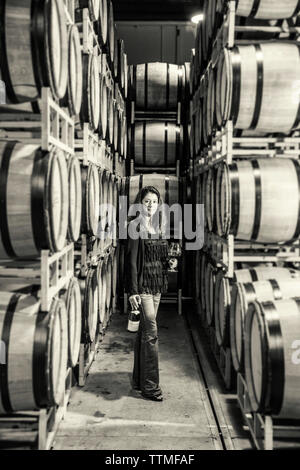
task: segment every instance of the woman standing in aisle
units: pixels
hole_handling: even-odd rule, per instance
[[[168,243],[164,236],[164,217],[161,209],[162,201],[159,191],[155,187],[146,186],[138,194],[134,203],[140,205],[140,215],[129,223],[127,250],[127,290],[131,307],[136,310],[141,304],[141,320],[134,347],[134,365],[132,381],[134,389],[141,390],[143,397],[155,401],[163,401],[162,391],[159,385],[158,344],[157,324],[156,320],[161,294],[167,292],[168,285],[167,270]]]

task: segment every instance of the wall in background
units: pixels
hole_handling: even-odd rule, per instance
[[[150,62],[166,62],[181,65],[185,62],[190,62],[191,49],[195,46],[195,34],[196,28],[192,23],[188,22],[177,23],[163,22],[123,22],[117,22],[118,36],[124,40],[129,64],[134,64]]]

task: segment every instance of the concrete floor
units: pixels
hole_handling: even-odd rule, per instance
[[[55,450],[182,450],[210,450],[221,449],[220,441],[204,388],[185,328],[183,318],[178,316],[175,306],[161,305],[158,316],[160,367],[160,382],[164,395],[164,401],[158,403],[143,399],[140,393],[131,389],[130,381],[133,362],[133,344],[135,335],[126,331],[127,316],[114,314],[108,330],[101,345],[84,388],[74,387],[65,420],[61,423],[54,445]]]

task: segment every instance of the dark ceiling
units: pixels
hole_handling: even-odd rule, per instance
[[[118,21],[189,21],[194,14],[198,12],[202,3],[202,0],[113,0],[115,20]]]

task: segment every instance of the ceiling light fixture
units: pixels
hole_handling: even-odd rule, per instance
[[[195,25],[196,24],[203,20],[203,14],[198,14],[196,15],[191,18],[191,23],[192,21]]]

